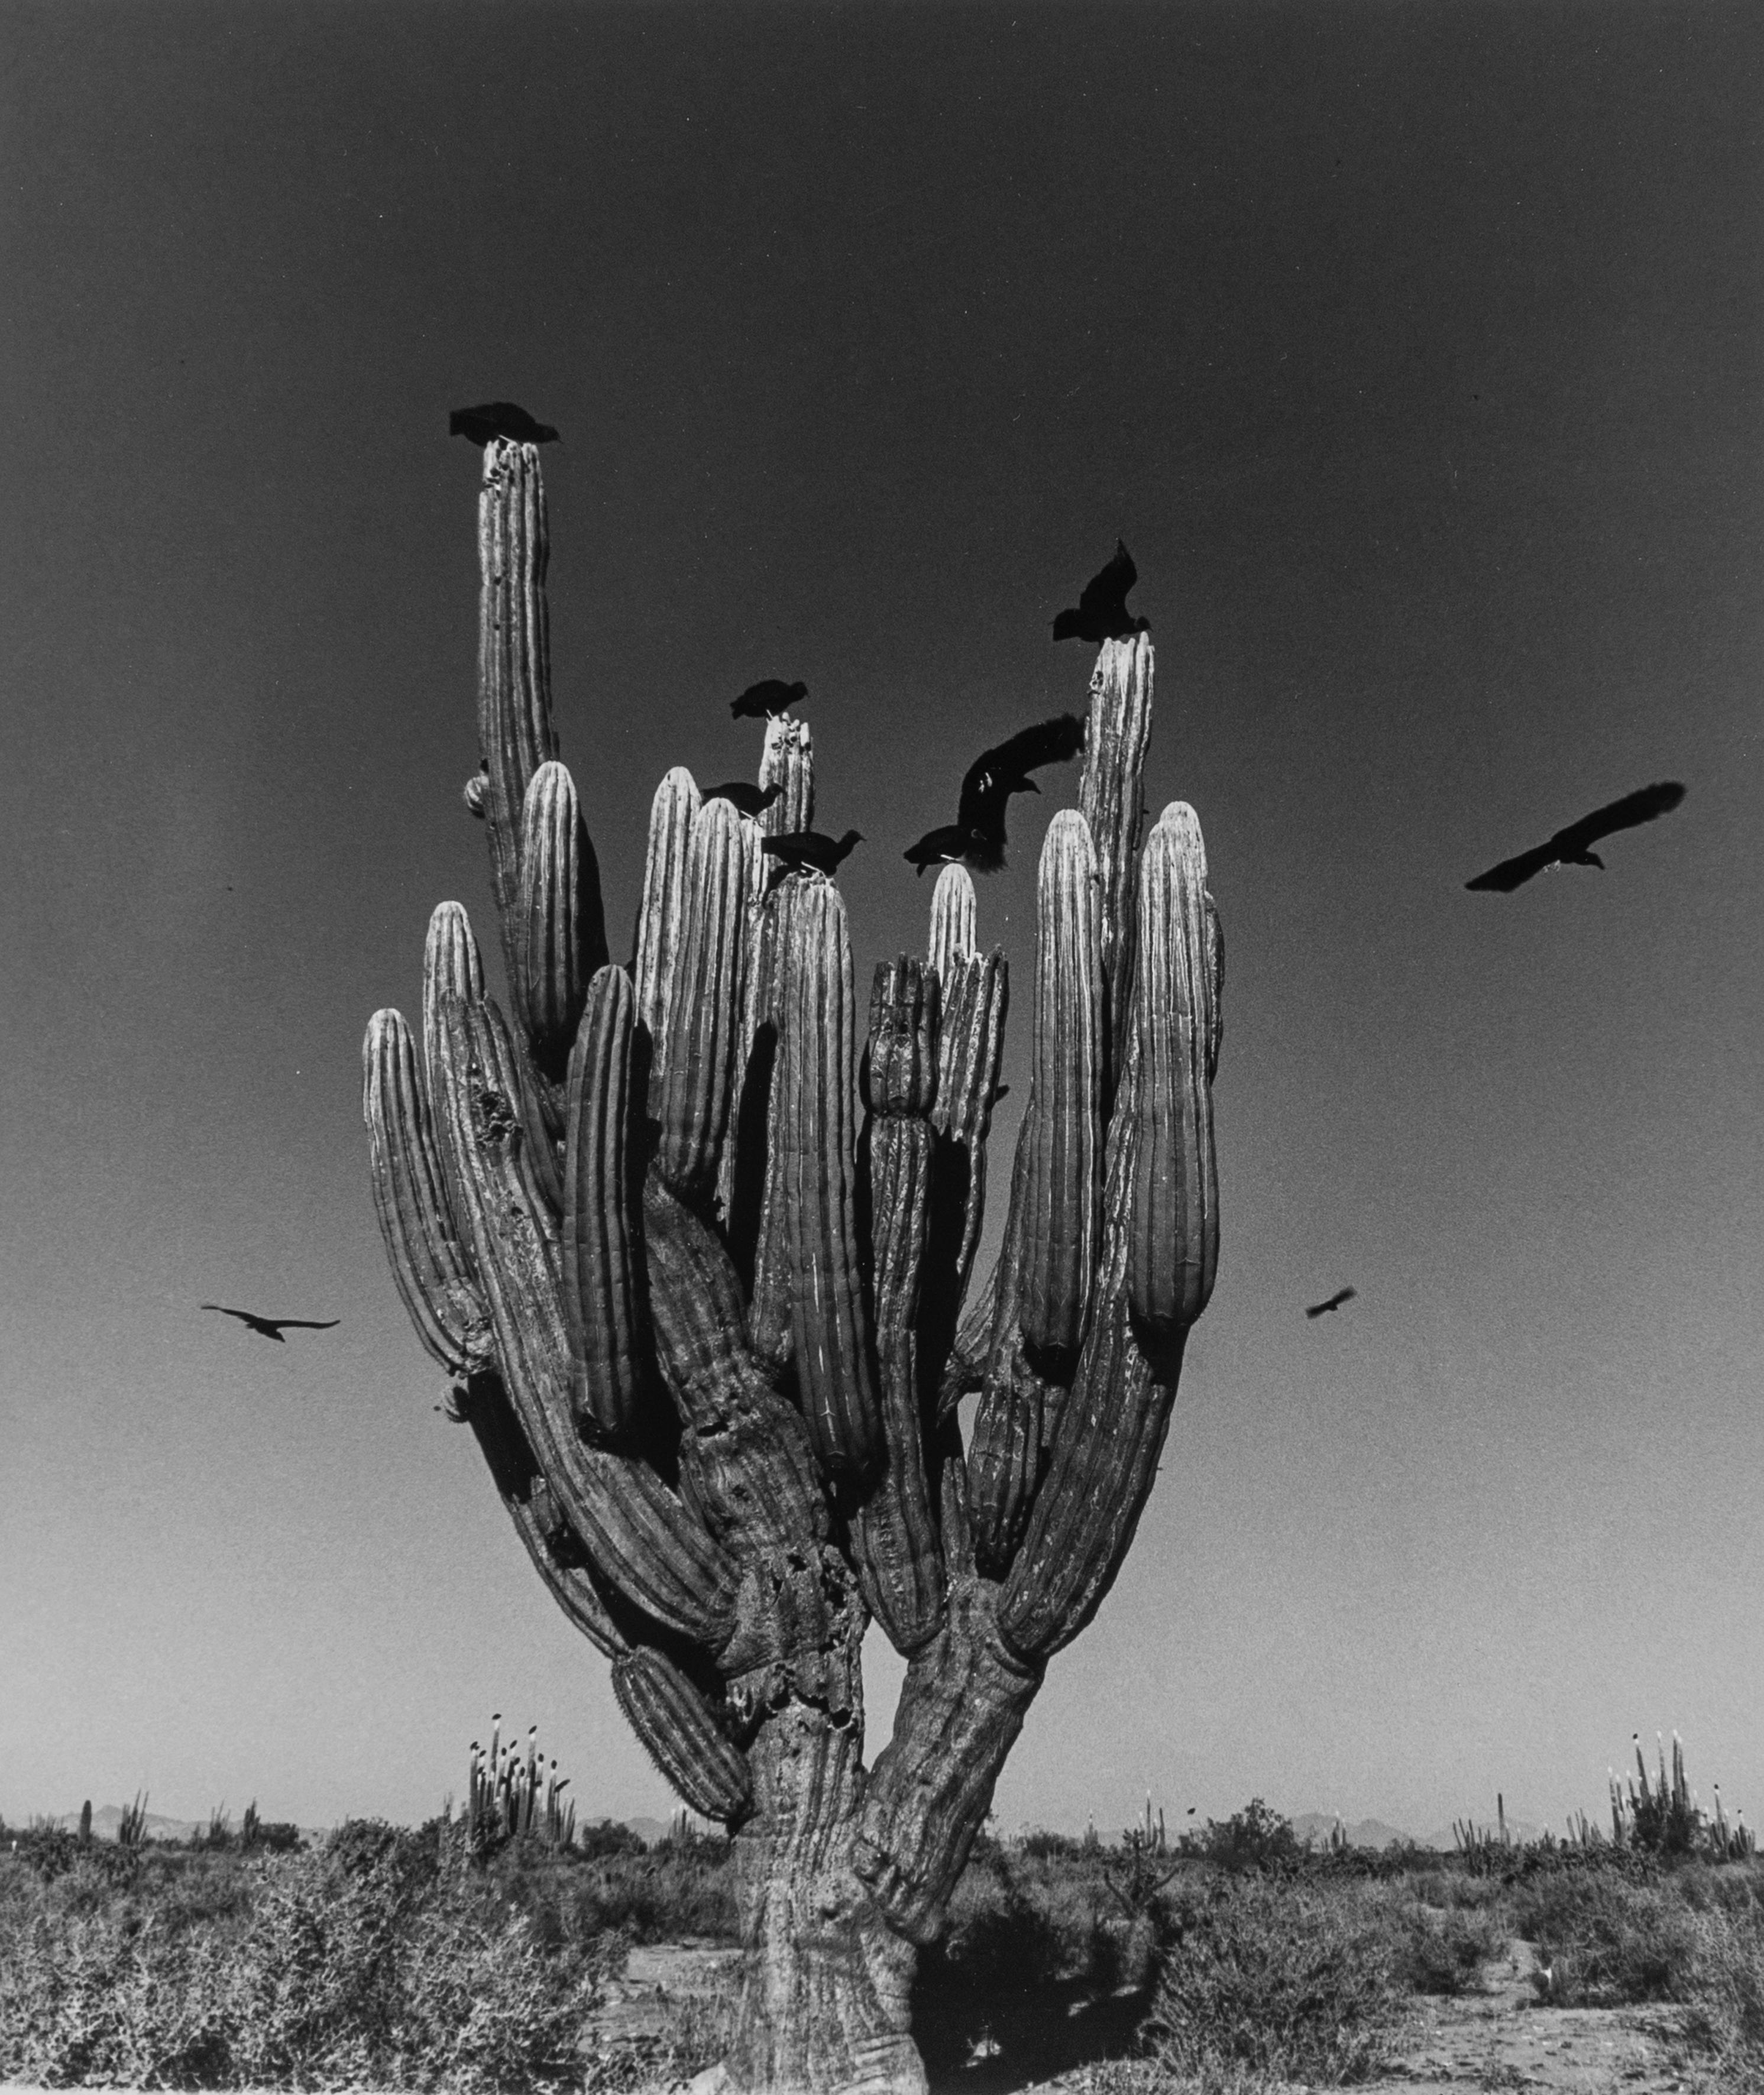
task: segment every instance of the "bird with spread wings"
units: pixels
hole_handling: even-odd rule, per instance
[[[930,831],[903,855],[921,873],[929,865],[959,861],[979,872],[995,872],[1004,865],[1007,805],[1011,795],[1041,790],[1030,774],[1038,768],[1074,758],[1084,747],[1086,729],[1082,717],[1068,712],[1036,724],[982,753],[964,776],[956,822]]]
[[[306,1328],[317,1330],[333,1328],[340,1320],[318,1321],[294,1318],[273,1318],[211,1303],[198,1305],[203,1309],[218,1312],[239,1320],[250,1330],[278,1343],[286,1343],[282,1335],[284,1331],[290,1328]]]
[[[1663,782],[1645,786],[1601,808],[1554,834],[1547,842],[1505,860],[1465,883],[1468,891],[1511,892],[1542,871],[1570,864],[1605,869],[1603,860],[1590,847],[1609,834],[1655,820],[1678,806],[1685,797],[1686,787],[1675,782]]]

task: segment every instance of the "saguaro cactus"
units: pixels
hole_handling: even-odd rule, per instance
[[[760,827],[673,770],[656,795],[632,972],[608,963],[595,859],[551,723],[544,572],[547,527],[536,451],[500,441],[486,447],[481,503],[481,770],[466,799],[486,821],[507,1002],[494,1002],[465,912],[444,903],[430,926],[420,1029],[384,1010],[368,1026],[364,1095],[376,1203],[398,1287],[545,1585],[611,1666],[621,1707],[680,1795],[734,1834],[747,1975],[725,2080],[731,2089],[921,2091],[908,2006],[915,1948],[931,1942],[1048,1659],[1090,1620],[1121,1566],[1157,1468],[1187,1331],[1211,1293],[1218,1228],[1209,1088],[1218,1052],[1222,947],[1196,817],[1178,804],[1141,839],[1153,660],[1147,636],[1104,644],[1093,674],[1080,807],[1055,817],[1040,863],[1032,1076],[998,1265],[969,1303],[1007,1004],[1004,956],[975,950],[975,895],[965,870],[946,869],[933,899],[928,959],[898,956],[877,969],[862,1058],[846,909],[834,883],[811,871],[766,881]],[[865,1768],[859,1644],[873,1617],[908,1662],[891,1741]],[[809,733],[786,715],[767,729],[760,777],[784,788],[762,821],[796,828],[812,819]],[[979,1399],[967,1449],[960,1406]]]

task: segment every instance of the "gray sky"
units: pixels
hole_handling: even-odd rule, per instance
[[[1218,1117],[1223,1255],[1139,1543],[1098,1622],[1053,1668],[997,1796],[1001,1821],[1117,1827],[1143,1797],[1221,1816],[1251,1797],[1434,1829],[1457,1814],[1594,1810],[1632,1731],[1683,1730],[1692,1778],[1764,1818],[1764,1095],[1758,708],[1764,660],[1764,17],[1750,7],[542,7],[7,6],[0,14],[0,368],[12,423],[0,543],[8,986],[0,1001],[0,1392],[7,1480],[0,1543],[0,1813],[151,1795],[155,1810],[421,1818],[455,1791],[491,1710],[540,1727],[591,1813],[668,1809],[593,1653],[543,1596],[396,1300],[372,1222],[359,1111],[359,1035],[377,1004],[415,1008],[429,909],[454,896],[490,930],[482,834],[458,803],[473,764],[476,452],[444,434],[450,407],[507,396],[564,429],[547,454],[556,709],[617,927],[632,921],[648,796],[670,763],[712,780],[751,770],[758,738],[725,701],[759,675],[808,681],[823,827],[867,835],[842,875],[860,965],[922,940],[929,890],[899,860],[987,741],[1083,699],[1091,655],[1047,628],[1122,533],[1159,649],[1149,798],[1198,807],[1230,948]],[[1508,899],[1464,893],[1464,879],[1622,791],[1666,777],[1690,786],[1679,812]],[[1042,828],[1076,776],[1014,807],[1012,866],[982,887],[982,934],[1009,948],[1019,987],[1007,1074],[1022,1100],[1034,870]],[[275,1348],[194,1306],[207,1299],[342,1322]],[[1302,1305],[1350,1282],[1361,1299],[1313,1325]],[[882,1655],[875,1744],[899,1668]]]

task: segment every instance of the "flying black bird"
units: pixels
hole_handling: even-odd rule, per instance
[[[782,782],[776,780],[763,791],[756,785],[743,781],[729,782],[703,791],[701,799],[704,804],[720,799],[730,800],[742,815],[755,818],[773,803],[782,791]]]
[[[341,1320],[322,1322],[291,1318],[271,1318],[211,1303],[205,1303],[198,1306],[206,1310],[213,1310],[238,1319],[252,1331],[279,1343],[285,1343],[281,1335],[286,1328],[329,1329],[333,1327]]]
[[[783,871],[799,871],[809,867],[831,877],[856,843],[863,840],[860,832],[850,829],[838,840],[812,830],[796,832],[764,838],[763,850],[777,860]]]
[[[1338,1310],[1344,1303],[1355,1298],[1357,1291],[1352,1286],[1340,1288],[1331,1298],[1307,1308],[1305,1313],[1307,1318],[1314,1319],[1325,1313]]]
[[[538,422],[518,405],[507,402],[492,402],[451,412],[449,420],[449,435],[462,435],[475,445],[486,446],[496,438],[537,445],[560,440],[557,429]]]
[[[1686,787],[1676,782],[1664,782],[1637,790],[1555,833],[1545,843],[1503,861],[1466,883],[1467,890],[1509,893],[1544,869],[1567,865],[1604,868],[1604,861],[1589,847],[1609,834],[1652,821],[1677,807],[1685,796]]]
[[[1103,568],[1084,586],[1078,607],[1062,611],[1053,621],[1052,637],[1056,642],[1074,638],[1097,644],[1111,638],[1125,638],[1149,629],[1149,620],[1131,616],[1127,612],[1125,597],[1137,581],[1137,569],[1123,542],[1117,539],[1117,551]]]
[[[1048,764],[1069,760],[1081,751],[1085,743],[1086,724],[1079,716],[1065,713],[1031,726],[982,753],[964,775],[956,822],[929,832],[903,855],[921,874],[929,865],[960,861],[982,873],[997,870],[1004,862],[1007,801],[1013,794],[1040,791],[1029,773]]]
[[[799,682],[787,685],[775,678],[756,682],[730,703],[733,717],[773,717],[807,698],[807,685]]]

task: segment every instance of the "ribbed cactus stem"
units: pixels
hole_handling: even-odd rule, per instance
[[[1061,810],[1049,825],[1040,862],[1033,1074],[1022,1235],[1021,1329],[1034,1347],[1058,1352],[1075,1348],[1082,1337],[1097,1252],[1102,1162],[1103,985],[1097,861],[1087,824],[1077,811]]]
[[[943,1566],[926,1467],[917,1353],[917,1325],[934,1156],[934,1139],[927,1118],[936,1092],[939,985],[936,974],[904,956],[877,969],[873,991],[866,1087],[872,1114],[866,1132],[877,1354],[886,1452],[883,1474],[852,1518],[852,1541],[865,1599],[897,1650],[911,1654],[934,1636],[943,1614]]]
[[[427,1104],[418,1076],[416,1049],[408,1027],[398,1011],[378,1011],[370,1021],[364,1043],[364,1117],[368,1128],[374,1202],[396,1284],[424,1348],[450,1374],[464,1378],[480,1371],[489,1363],[491,1340],[489,1313],[453,1222]]]
[[[537,448],[498,440],[486,446],[479,508],[480,612],[479,733],[486,778],[484,798],[494,899],[505,930],[517,921],[521,813],[527,786],[536,769],[558,753],[551,713],[548,618],[545,588],[548,545],[546,507]]]
[[[634,969],[639,1022],[647,1028],[654,1047],[651,1074],[652,1096],[664,1069],[663,1051],[667,1036],[669,995],[678,976],[680,956],[686,934],[688,871],[693,825],[701,800],[690,771],[677,766],[664,777],[652,802]]]
[[[439,904],[432,912],[425,940],[423,982],[423,1068],[431,1102],[434,1099],[437,1063],[436,1049],[442,1000],[449,994],[470,1002],[481,1000],[486,993],[481,952],[464,907],[451,901]]]
[[[788,916],[787,947],[781,953],[782,1015],[773,1138],[782,1147],[781,1186],[791,1271],[793,1348],[801,1406],[824,1466],[843,1486],[857,1487],[876,1473],[883,1453],[854,1218],[853,995],[848,930],[843,901],[830,882],[817,878],[804,882]]]
[[[738,1021],[741,955],[749,897],[749,854],[742,834],[747,825],[729,801],[718,799],[701,807],[693,822],[688,854],[684,936],[670,958],[674,979],[664,987],[660,1000],[666,1014],[664,1038],[657,1045],[662,1068],[656,1168],[670,1190],[690,1205],[703,1206],[714,1191],[730,1110],[732,1066]]]
[[[1109,1032],[1108,1082],[1112,1090],[1123,1050],[1134,947],[1132,917],[1135,895],[1135,862],[1143,815],[1143,773],[1151,733],[1154,656],[1149,636],[1143,634],[1103,642],[1093,675],[1079,804],[1091,831],[1097,860],[1103,974],[1107,987]]]
[[[758,782],[762,790],[778,782],[783,790],[760,817],[764,833],[769,835],[794,834],[813,828],[814,789],[812,738],[808,724],[785,713],[768,720]]]
[[[952,863],[942,868],[934,888],[930,909],[928,961],[949,989],[952,963],[974,954],[976,948],[976,896],[972,877],[965,865]]]
[[[764,1000],[761,985],[766,962],[762,951],[769,865],[762,847],[763,830],[759,821],[744,819],[740,826],[747,894],[740,944],[737,1023],[734,1037],[728,1126],[717,1177],[716,1200],[744,1278],[751,1275],[753,1229],[756,1216],[756,1198],[742,1199],[764,1168],[755,1152],[764,1140],[764,1099],[755,1104],[756,1123],[743,1178],[740,1126],[747,1103],[755,1052]],[[759,1083],[769,1087],[769,1061]]]
[[[608,960],[597,861],[582,821],[573,778],[561,762],[542,764],[529,783],[523,808],[520,884],[516,939],[518,977],[512,985],[538,1069],[552,1080],[562,1078],[593,974]]]
[[[561,1242],[563,1300],[572,1343],[576,1413],[611,1440],[627,1440],[637,1431],[647,1377],[644,1335],[638,1189],[642,1161],[633,1157],[632,1088],[635,995],[625,970],[608,965],[598,972],[591,982],[569,1068],[565,1194]]]
[[[751,1807],[751,1783],[745,1757],[728,1736],[708,1697],[677,1664],[660,1651],[646,1647],[633,1650],[613,1666],[613,1683],[617,1700],[661,1772],[693,1809],[708,1818],[737,1825]]]
[[[1152,1346],[1168,1344],[1189,1326],[1204,1308],[1213,1289],[1218,1247],[1218,1201],[1209,1080],[1209,1048],[1217,1034],[1208,927],[1216,919],[1205,891],[1206,855],[1194,810],[1178,802],[1165,809],[1148,841],[1139,868],[1139,929],[1141,965],[1134,997],[1138,1074],[1130,1212],[1127,1226],[1129,1303],[1141,1337]]]

